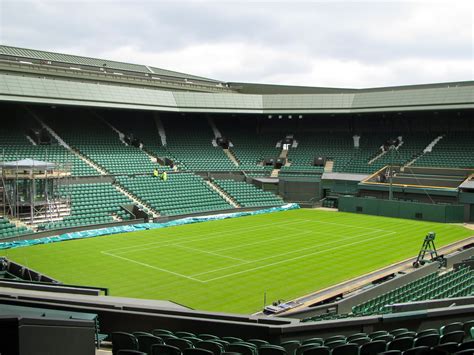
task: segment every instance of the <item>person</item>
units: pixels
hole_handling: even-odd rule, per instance
[[[157,178],[158,176],[159,178],[159,172],[157,168],[155,168],[153,172],[153,176]]]
[[[167,178],[167,173],[165,170],[162,175],[162,180],[166,182],[168,177]]]
[[[177,165],[175,164],[174,163],[172,168],[175,173],[178,169]]]

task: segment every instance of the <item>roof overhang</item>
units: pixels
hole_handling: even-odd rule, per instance
[[[0,101],[95,107],[122,108],[159,111],[271,114],[324,114],[386,112],[434,110],[474,109],[474,85],[454,86],[393,91],[319,94],[270,94],[266,95],[227,93],[204,93],[160,90],[154,88],[117,85],[69,80],[58,78],[22,75],[2,72],[0,76]]]

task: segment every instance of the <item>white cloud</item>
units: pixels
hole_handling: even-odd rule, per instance
[[[366,87],[462,80],[474,80],[474,26],[472,1],[302,1],[298,2],[282,1],[156,1],[144,0],[115,2],[107,0],[98,1],[24,0],[1,0],[1,41],[6,44],[143,64],[229,81],[242,81],[317,86]]]

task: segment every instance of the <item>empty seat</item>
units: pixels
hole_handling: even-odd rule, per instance
[[[184,349],[193,348],[194,348],[194,346],[192,342],[186,339],[180,338],[169,338],[164,340],[166,345],[168,345],[173,346],[179,348],[182,352]]]
[[[164,344],[156,344],[152,346],[152,350],[151,355],[181,355],[182,353],[180,349],[176,347]]]
[[[357,344],[349,343],[345,344],[344,344],[334,347],[332,350],[331,355],[359,355],[359,348]]]
[[[184,349],[183,354],[184,355],[213,355],[213,352],[209,350],[204,349],[192,348],[191,348]]]
[[[296,340],[291,340],[283,342],[279,345],[285,349],[288,355],[295,355],[296,349],[298,349],[299,348],[301,344],[300,341]]]
[[[369,343],[361,345],[359,349],[360,351],[360,355],[376,355],[387,350],[387,344],[383,341],[374,341]]]
[[[460,343],[463,341],[464,335],[464,331],[460,330],[456,331],[453,331],[445,334],[440,337],[440,344],[443,344],[452,342],[456,343]]]
[[[414,341],[414,339],[410,337],[405,337],[401,338],[395,338],[392,342],[388,343],[387,350],[397,350],[404,351],[409,349],[413,347]]]
[[[285,348],[282,347],[277,345],[267,344],[263,344],[265,345],[261,345],[258,350],[259,355],[286,355],[287,353],[285,349]]]
[[[464,326],[463,323],[459,322],[454,322],[449,324],[448,324],[441,327],[440,330],[440,334],[443,335],[455,331],[463,331]]]
[[[142,351],[146,353],[151,353],[151,349],[153,345],[158,344],[164,344],[163,340],[160,338],[152,335],[144,334],[138,334],[137,333],[136,338],[138,342],[138,350]]]
[[[129,333],[123,332],[114,332],[111,334],[112,346],[112,352],[114,355],[118,354],[119,350],[137,350],[138,352],[138,342],[135,336]]]
[[[439,344],[440,336],[437,334],[428,334],[415,338],[414,345],[414,347],[423,346],[433,347]]]
[[[223,351],[224,353],[224,346],[221,344],[213,340],[204,340],[199,342],[194,346],[197,348],[205,349],[213,352],[214,355],[218,355],[222,354]]]

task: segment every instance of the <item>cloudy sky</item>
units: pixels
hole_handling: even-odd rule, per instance
[[[252,1],[219,1],[97,0],[0,0],[0,42],[7,45],[53,51],[149,65],[227,81],[254,82],[297,85],[341,87],[370,87],[450,81],[474,80],[474,1],[453,0],[449,1]]]

